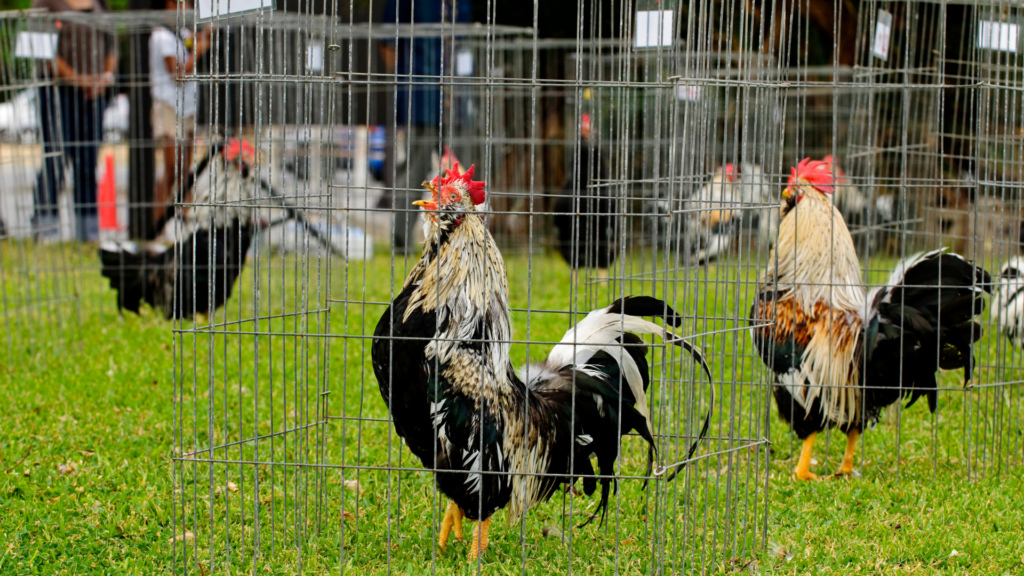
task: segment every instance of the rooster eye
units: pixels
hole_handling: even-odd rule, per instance
[[[458,195],[454,192],[453,192],[449,194],[449,198],[452,200],[456,200],[458,197]]]

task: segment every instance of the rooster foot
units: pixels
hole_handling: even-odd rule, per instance
[[[815,481],[819,479],[819,477],[809,471],[803,471],[798,469],[795,474],[797,479],[803,481]]]
[[[797,479],[805,481],[818,479],[818,477],[810,471],[811,459],[813,445],[816,437],[816,433],[811,433],[803,442],[801,452],[795,472]]]
[[[478,560],[479,556],[485,552],[489,541],[488,534],[491,518],[478,522],[473,534],[469,556],[470,563]]]
[[[843,460],[840,468],[833,477],[838,478],[850,476],[854,476],[855,474],[853,467],[856,444],[860,434],[858,430],[854,429],[847,432],[847,445]]]
[[[831,479],[835,479],[856,478],[860,477],[860,473],[856,472],[852,468],[846,469],[845,467],[841,467],[837,472],[829,477]]]
[[[444,519],[443,519],[438,541],[438,546],[444,551],[446,548],[450,532],[454,528],[456,540],[463,541],[462,521],[464,514],[460,507],[453,502],[449,502]]]

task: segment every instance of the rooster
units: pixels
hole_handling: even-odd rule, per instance
[[[374,372],[398,434],[424,466],[434,471],[438,489],[450,499],[437,544],[444,550],[452,529],[460,539],[462,518],[479,521],[473,535],[469,559],[476,559],[487,548],[490,519],[501,508],[509,507],[508,523],[516,522],[530,507],[549,498],[559,486],[571,487],[580,476],[587,496],[601,483],[600,512],[605,513],[622,436],[634,430],[649,445],[649,469],[654,457],[654,440],[646,392],[650,380],[642,335],[655,334],[689,352],[711,376],[699,350],[643,316],[660,316],[676,327],[682,319],[662,301],[647,297],[625,298],[593,312],[569,330],[544,363],[513,370],[510,359],[511,315],[504,261],[475,206],[485,203],[484,183],[472,181],[473,165],[464,173],[455,165],[444,177],[425,184],[432,193],[431,199],[413,202],[425,210],[426,241],[422,256],[376,327],[371,352]],[[602,477],[597,477],[590,457],[595,456]]]
[[[803,481],[817,478],[809,469],[815,434],[833,426],[847,434],[847,448],[837,476],[852,474],[856,441],[865,426],[875,423],[882,409],[908,396],[908,407],[924,395],[932,412],[936,409],[936,370],[964,369],[965,382],[971,381],[973,344],[981,337],[981,326],[972,319],[984,310],[983,292],[989,291],[989,274],[957,255],[940,250],[919,254],[900,262],[884,286],[866,293],[862,282],[860,265],[843,217],[831,201],[835,181],[827,163],[805,159],[794,169],[784,192],[778,243],[768,256],[769,264],[759,281],[759,296],[751,311],[754,343],[764,361],[777,374],[774,394],[779,412],[803,441],[795,476]]]
[[[778,212],[766,207],[770,202],[770,188],[761,168],[755,164],[743,163],[738,170],[734,164],[728,163],[717,169],[711,180],[684,202],[684,210],[697,214],[687,224],[690,245],[695,249],[698,266],[712,262],[727,251],[741,228],[757,231],[758,241],[764,246],[769,246],[774,242],[778,223]]]
[[[591,187],[591,179],[606,179],[607,168],[591,138],[591,123],[589,113],[581,116],[579,157],[576,169],[567,180],[553,207],[554,216],[553,222],[558,232],[557,246],[559,253],[572,270],[574,284],[577,280],[579,268],[596,268],[598,278],[607,278],[607,271],[614,263],[616,256],[615,235],[616,215],[619,211],[619,204],[613,190],[606,186]],[[598,164],[592,172],[591,160]]]
[[[1014,256],[1003,265],[992,299],[991,312],[992,319],[1016,347],[1024,346],[1024,257]]]
[[[183,230],[185,238],[177,255],[172,247],[155,241],[141,247],[129,242],[106,242],[100,246],[101,273],[110,280],[110,286],[117,291],[118,308],[138,313],[142,300],[161,311],[167,319],[189,318],[196,314],[207,314],[219,307],[230,297],[235,281],[241,273],[254,231],[250,207],[237,205],[243,200],[254,196],[259,186],[255,168],[255,151],[250,143],[240,140],[231,140],[221,150],[213,149],[210,155],[218,158],[205,165],[210,171],[208,177],[198,179],[194,191],[195,205],[184,213]]]

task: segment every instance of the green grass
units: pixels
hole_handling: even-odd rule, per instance
[[[183,324],[172,338],[171,325],[152,312],[121,318],[94,268],[92,250],[71,246],[39,248],[9,242],[3,246],[4,296],[11,302],[53,302],[6,314],[0,375],[0,573],[5,574],[307,573],[421,573],[435,563],[438,573],[474,573],[465,560],[468,545],[455,543],[443,554],[432,545],[443,501],[389,428],[368,358],[368,340],[383,307],[360,302],[390,300],[390,259],[382,255],[367,263],[326,262],[318,258],[273,257],[250,263],[238,294],[214,319],[215,329]],[[573,517],[564,520],[561,496],[532,510],[523,525],[507,526],[504,512],[497,514],[484,573],[519,573],[524,561],[530,573],[645,573],[662,564],[671,573],[705,565],[709,574],[755,569],[768,574],[848,573],[863,574],[1018,574],[1024,565],[1020,467],[1022,447],[1020,390],[1016,387],[979,388],[965,394],[959,374],[944,374],[940,409],[933,418],[924,406],[887,413],[880,426],[866,434],[857,462],[860,478],[797,484],[790,475],[799,446],[767,401],[764,370],[735,319],[745,315],[757,269],[753,268],[679,272],[679,283],[666,284],[664,271],[628,285],[586,285],[577,295],[580,312],[606,303],[618,292],[666,295],[688,316],[684,333],[718,332],[699,340],[711,360],[720,402],[710,435],[743,439],[707,441],[700,453],[730,451],[700,460],[673,483],[657,482],[645,493],[636,480],[623,480],[606,526],[569,530],[593,510],[595,498],[571,498]],[[659,434],[693,434],[709,387],[670,351],[658,352],[652,403]],[[558,258],[507,255],[514,308],[567,310],[569,274]],[[980,385],[1019,377],[1020,355],[989,333],[978,346]],[[516,312],[515,338],[556,341],[571,322],[565,314]],[[844,439],[834,433],[818,442],[816,471],[823,474],[838,466]],[[620,474],[643,474],[642,445],[630,438],[625,444]],[[550,344],[513,345],[514,362],[544,358]],[[762,555],[766,444],[755,443],[768,435],[772,440],[767,482],[767,543]],[[676,460],[686,445],[664,440],[663,461]],[[632,273],[649,272],[654,261],[634,259]],[[410,468],[400,473],[378,469],[389,465]],[[400,284],[405,270],[399,262],[394,275]],[[79,269],[66,269],[66,262],[87,263]],[[362,490],[345,488],[354,479]]]

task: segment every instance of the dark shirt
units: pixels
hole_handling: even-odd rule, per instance
[[[75,22],[62,21],[58,19],[59,32],[58,37],[57,55],[79,74],[95,75],[104,73],[106,57],[117,54],[115,39],[111,33],[104,29]],[[32,0],[31,8],[43,8],[53,12],[70,12],[74,10],[63,0]],[[82,12],[101,13],[108,11],[100,0],[94,0],[92,8]]]
[[[451,65],[454,61],[451,42],[446,40],[442,49],[442,38],[400,38],[398,44],[396,73],[400,76],[397,102],[398,122],[404,124],[410,121],[414,125],[437,125],[440,121],[439,112],[441,93],[437,82],[442,70],[442,53],[447,64],[444,69],[445,76],[452,75]],[[472,23],[471,0],[389,0],[385,8],[382,22],[386,24],[405,24]]]

